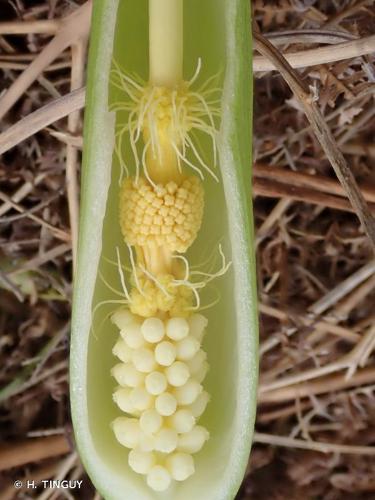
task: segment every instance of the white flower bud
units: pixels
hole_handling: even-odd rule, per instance
[[[205,442],[209,437],[209,432],[202,426],[195,426],[190,432],[179,435],[178,446],[178,450],[183,452],[192,454],[200,451],[203,446]]]
[[[139,323],[135,322],[128,324],[125,328],[120,331],[120,334],[125,341],[128,346],[132,349],[138,349],[144,345],[145,341],[142,335]]]
[[[129,452],[128,461],[129,465],[136,473],[141,474],[147,474],[156,463],[156,458],[154,453],[150,452],[144,452],[137,450],[132,450]]]
[[[165,333],[164,324],[159,318],[153,317],[145,320],[141,327],[141,332],[144,338],[147,342],[154,343],[160,342],[163,338]]]
[[[113,400],[122,411],[129,414],[134,415],[138,415],[139,411],[135,408],[130,398],[130,394],[133,389],[127,388],[118,388],[113,394]]]
[[[189,335],[180,341],[176,343],[177,355],[177,359],[184,361],[191,360],[196,354],[200,348],[200,344],[198,340],[193,336]]]
[[[169,418],[169,422],[170,426],[174,428],[178,433],[182,433],[189,432],[194,427],[195,423],[195,418],[192,413],[190,409],[179,409]]]
[[[140,348],[133,352],[132,360],[136,369],[144,373],[150,373],[156,368],[156,364],[154,354],[152,350],[147,348]]]
[[[130,323],[134,322],[136,318],[128,309],[120,308],[112,314],[111,319],[112,323],[113,323],[121,330],[127,327]]]
[[[170,485],[171,481],[171,477],[169,471],[164,467],[159,465],[155,465],[149,472],[147,476],[147,483],[149,487],[155,491],[163,491],[167,490]]]
[[[189,368],[191,375],[193,375],[199,371],[206,360],[207,359],[207,355],[205,351],[201,350],[199,350],[196,354],[191,360],[187,361],[187,364]]]
[[[166,333],[169,338],[173,340],[177,341],[181,340],[187,336],[189,332],[189,325],[185,318],[181,318],[176,317],[170,318],[167,322],[166,329]]]
[[[167,386],[167,381],[166,376],[162,373],[155,371],[148,374],[145,380],[145,385],[148,392],[153,395],[158,395],[162,393],[166,390]]]
[[[112,427],[116,438],[119,443],[124,446],[128,448],[133,448],[137,447],[139,440],[140,429],[138,419],[123,417],[117,417],[112,423]]]
[[[148,409],[142,413],[139,420],[142,431],[149,435],[158,432],[162,425],[163,419],[161,415],[154,409]]]
[[[203,315],[199,314],[194,314],[188,318],[188,321],[190,330],[190,334],[194,336],[199,342],[201,342],[204,335],[205,328],[207,327],[208,321]]]
[[[155,349],[155,358],[158,364],[162,366],[169,366],[175,361],[176,357],[176,349],[175,345],[168,341],[163,341],[157,345]]]
[[[197,419],[203,414],[210,399],[209,395],[206,391],[202,391],[198,396],[194,402],[189,406],[189,408],[196,419]]]
[[[184,385],[188,380],[190,375],[188,367],[184,362],[177,361],[167,368],[166,367],[165,373],[169,384],[173,386],[178,387]]]
[[[145,375],[140,372],[136,369],[132,363],[119,363],[112,368],[111,373],[112,375],[121,386],[136,387],[140,386],[144,381]]]
[[[190,378],[183,386],[175,388],[173,393],[176,398],[178,405],[189,405],[193,403],[202,391],[202,387],[194,378]]]
[[[154,446],[155,450],[161,452],[166,453],[170,453],[175,450],[177,446],[178,438],[177,432],[173,429],[169,428],[163,428],[155,435]]]
[[[154,450],[154,436],[149,434],[144,433],[141,429],[139,436],[138,445],[138,449],[143,452],[150,452]]]
[[[133,350],[128,346],[124,340],[120,338],[113,347],[112,352],[115,356],[119,358],[122,362],[127,363],[131,361]]]
[[[138,411],[143,411],[150,408],[153,403],[153,398],[145,388],[141,387],[137,387],[132,389],[129,396],[131,402],[135,409],[140,410]]]
[[[209,368],[209,364],[205,361],[204,361],[200,369],[194,374],[194,378],[200,383],[202,383],[206,376],[208,372]]]
[[[177,404],[176,398],[171,394],[167,392],[165,392],[158,396],[157,397],[155,401],[155,407],[158,413],[163,416],[169,416],[173,414],[176,410]]]
[[[166,466],[172,477],[174,479],[177,481],[184,481],[193,474],[194,474],[195,470],[194,462],[193,458],[190,454],[178,452],[173,454],[167,458],[166,462]]]

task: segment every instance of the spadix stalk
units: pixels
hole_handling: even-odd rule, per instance
[[[173,88],[181,82],[183,77],[183,0],[149,0],[149,80],[152,85],[160,87],[166,87]]]

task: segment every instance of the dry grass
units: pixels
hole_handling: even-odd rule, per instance
[[[370,241],[357,219],[364,208],[370,221],[375,205],[375,153],[373,143],[375,128],[375,60],[374,53],[375,9],[372,1],[280,0],[276,2],[254,0],[254,14],[257,30],[268,37],[283,54],[292,66],[300,68],[296,74],[284,65],[323,118],[330,137],[330,144],[320,144],[305,114],[306,109],[296,86],[293,94],[284,80],[289,74],[268,71],[275,63],[272,54],[256,55],[255,108],[255,139],[254,198],[261,326],[261,361],[257,433],[247,475],[237,498],[262,500],[307,499],[320,498],[326,500],[374,498],[375,492],[374,470],[375,420],[374,305],[375,293],[375,263]],[[78,190],[82,122],[81,113],[85,64],[89,4],[77,11],[80,2],[52,1],[37,4],[19,0],[2,5],[0,24],[0,111],[2,118],[0,133],[0,226],[0,394],[2,435],[0,446],[0,500],[15,498],[14,479],[84,478],[84,488],[66,493],[66,498],[99,498],[84,473],[73,448],[69,415],[67,365],[72,272],[77,238]],[[363,195],[362,205],[350,202],[354,183],[341,187],[326,156],[332,158],[332,151],[340,151]],[[28,498],[62,498],[62,493],[47,489],[27,492]],[[74,39],[69,35],[78,18],[79,32],[74,28]],[[341,44],[336,50],[330,44]]]

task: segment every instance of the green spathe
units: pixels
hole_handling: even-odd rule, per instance
[[[122,1],[116,17],[118,2],[114,0],[95,0],[90,48],[87,96],[81,222],[78,267],[74,295],[71,359],[71,394],[73,421],[78,448],[85,466],[96,487],[106,499],[143,500],[157,498],[180,500],[199,498],[214,500],[234,498],[243,477],[248,458],[256,406],[257,358],[257,318],[250,189],[251,175],[251,120],[250,7],[244,0],[184,0],[184,78],[193,75],[198,56],[202,58],[202,82],[224,66],[219,159],[221,183],[209,179],[205,185],[207,204],[202,229],[189,254],[189,260],[199,263],[202,251],[214,251],[218,240],[224,239],[223,246],[232,261],[230,271],[216,283],[221,296],[219,305],[205,312],[209,319],[205,347],[211,367],[207,380],[207,390],[212,397],[201,423],[209,429],[211,437],[197,457],[195,474],[189,479],[158,495],[150,490],[143,478],[132,472],[127,464],[127,451],[116,442],[109,424],[119,415],[112,401],[114,382],[109,373],[115,362],[111,352],[116,340],[116,329],[108,322],[101,328],[104,313],[95,319],[95,336],[91,329],[92,305],[113,297],[98,279],[99,265],[108,282],[118,284],[116,269],[108,263],[100,264],[102,256],[113,259],[115,246],[124,247],[116,219],[119,166],[113,158],[115,116],[108,112],[108,103],[113,97],[109,88],[109,75],[113,53],[119,63],[147,79],[147,3],[143,0]],[[105,312],[113,311],[116,306],[109,306]]]

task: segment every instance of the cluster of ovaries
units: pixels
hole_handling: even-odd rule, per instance
[[[204,281],[192,282],[189,264],[185,254],[196,238],[201,226],[204,209],[203,171],[216,178],[214,172],[205,162],[195,139],[195,133],[208,135],[212,145],[212,161],[216,162],[216,146],[214,116],[218,113],[213,97],[218,89],[208,89],[206,85],[197,91],[191,89],[200,69],[190,82],[182,82],[174,88],[158,87],[132,79],[116,66],[113,72],[113,84],[126,93],[127,101],[114,104],[113,109],[127,112],[127,122],[119,126],[116,143],[117,152],[126,174],[120,188],[119,217],[122,234],[129,251],[132,266],[131,289],[127,289],[122,278],[128,305],[112,314],[112,321],[121,331],[112,353],[121,361],[113,367],[112,374],[118,384],[113,396],[115,402],[123,413],[113,423],[113,431],[119,443],[129,449],[128,464],[135,472],[146,476],[147,484],[155,491],[165,491],[173,480],[184,481],[195,472],[193,454],[199,452],[209,436],[208,430],[198,423],[210,398],[203,386],[204,379],[209,368],[202,342],[208,321],[200,312],[199,289],[216,276],[223,274],[228,267],[223,256],[223,266],[215,276],[197,272]],[[123,141],[125,136],[135,165],[134,175],[129,175],[129,169],[123,158]]]

